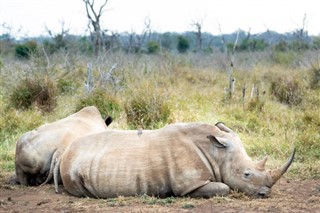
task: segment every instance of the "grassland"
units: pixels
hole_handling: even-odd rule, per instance
[[[236,55],[235,66],[230,70],[228,56],[219,53],[207,55],[196,53],[181,55],[167,53],[155,55],[140,54],[132,55],[119,52],[102,55],[98,58],[93,58],[76,54],[60,53],[49,57],[39,56],[33,57],[29,60],[18,60],[8,56],[1,57],[0,102],[0,168],[2,172],[14,172],[15,142],[23,133],[45,123],[62,118],[74,112],[80,107],[87,104],[94,104],[98,106],[103,115],[111,115],[115,118],[111,128],[132,129],[140,125],[146,128],[159,128],[169,123],[199,121],[213,124],[218,121],[222,121],[238,133],[249,155],[255,160],[269,154],[268,168],[274,168],[283,163],[295,146],[297,150],[296,159],[287,176],[294,179],[320,179],[320,89],[319,84],[320,56],[319,52],[308,52],[290,55],[290,61],[284,60],[286,54],[279,56],[275,62],[273,53],[245,53]],[[51,108],[43,108],[40,102],[32,102],[31,107],[19,108],[14,103],[13,98],[20,100],[24,97],[20,86],[27,78],[41,83],[43,89],[49,85],[53,102]],[[235,89],[231,96],[228,91],[230,71],[236,80]],[[93,84],[92,92],[85,89],[85,82]],[[88,69],[93,72],[88,78]],[[90,62],[91,68],[87,67]]]

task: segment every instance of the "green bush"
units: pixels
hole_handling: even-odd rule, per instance
[[[284,52],[288,50],[288,46],[287,42],[282,40],[283,41],[281,41],[278,43],[274,45],[274,50],[277,52]]]
[[[15,55],[17,58],[24,59],[29,59],[31,55],[35,54],[37,49],[37,43],[34,41],[29,41],[23,44],[20,44],[15,47]]]
[[[265,101],[262,100],[257,97],[252,99],[248,102],[248,104],[247,109],[252,112],[255,111],[259,112],[263,111],[265,105]]]
[[[316,68],[318,67],[314,67],[313,69],[312,67],[311,74],[310,85],[312,89],[315,89],[320,88],[320,67]]]
[[[46,112],[52,111],[56,104],[56,88],[54,84],[48,79],[27,79],[21,81],[13,91],[10,95],[9,99],[10,105],[17,109],[23,109],[23,110],[31,108],[32,105],[35,105],[43,111],[48,111]]]
[[[178,43],[177,48],[180,53],[184,53],[188,51],[186,50],[188,50],[190,45],[189,46],[189,41],[184,37],[183,36],[179,36],[178,39]]]
[[[57,86],[60,94],[64,94],[73,93],[75,90],[75,85],[74,81],[68,79],[60,78],[57,83]]]
[[[278,51],[274,51],[271,56],[271,59],[274,63],[282,65],[292,65],[296,59],[295,53],[291,51],[287,52]]]
[[[76,106],[76,111],[78,111],[84,107],[89,106],[96,106],[99,110],[101,113],[103,117],[110,116],[114,117],[112,118],[117,118],[122,110],[121,104],[120,103],[117,98],[105,92],[105,91],[101,89],[97,89],[93,91],[93,92],[79,100]]]
[[[157,128],[167,123],[171,112],[168,104],[165,100],[165,97],[158,93],[151,93],[147,94],[144,92],[142,93],[138,92],[132,99],[127,102],[125,106],[125,110],[127,118],[127,123],[130,128],[136,129],[140,127],[148,129],[152,129]]]
[[[147,43],[147,47],[148,53],[153,54],[158,52],[160,48],[159,44],[155,41],[150,41]]]
[[[304,88],[301,82],[301,81],[298,80],[291,76],[281,76],[271,81],[270,92],[279,102],[287,104],[291,106],[294,105],[298,105],[302,102],[304,93],[303,94]]]

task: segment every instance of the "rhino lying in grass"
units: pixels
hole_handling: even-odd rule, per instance
[[[90,106],[91,107],[86,107],[75,113],[63,119],[50,123],[45,124],[37,128],[22,135],[16,144],[15,167],[15,174],[10,181],[12,184],[33,185],[38,185],[46,183],[52,179],[52,170],[50,173],[51,164],[54,164],[55,160],[59,158],[69,144],[77,138],[90,134],[100,132],[106,130],[108,125],[112,122],[112,118],[108,117],[105,121],[102,118],[100,113],[96,107]]]
[[[159,197],[176,196],[204,197],[219,196],[224,196],[228,194],[231,188],[255,197],[266,197],[271,193],[271,188],[287,170],[293,161],[295,150],[290,158],[281,168],[270,171],[264,169],[266,158],[259,162],[253,162],[247,154],[237,134],[220,122],[216,126],[200,123],[187,123],[185,124],[175,124],[156,130],[144,130],[141,135],[134,131],[108,130],[101,133],[89,135],[76,140],[69,146],[57,164],[60,168],[61,179],[66,190],[71,194],[78,197],[110,198],[120,196],[150,195]]]

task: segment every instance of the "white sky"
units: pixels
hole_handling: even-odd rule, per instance
[[[202,30],[216,35],[220,34],[219,24],[223,33],[230,33],[240,29],[254,33],[265,32],[267,29],[276,31],[280,33],[291,32],[297,28],[301,28],[304,16],[306,14],[306,28],[309,32],[309,35],[320,35],[320,12],[318,4],[316,0],[191,0],[109,0],[101,19],[103,28],[118,32],[122,32],[126,31],[140,33],[144,27],[144,20],[148,17],[151,22],[151,27],[153,31],[164,32],[169,31],[182,32],[195,29],[191,26],[192,21],[202,21]],[[88,21],[86,16],[84,4],[82,0],[0,0],[0,24],[6,23],[7,25],[12,27],[11,33],[17,36],[33,36],[41,34],[47,35],[45,28],[46,26],[54,32],[60,32],[63,20],[65,24],[65,29],[69,29],[69,32],[75,34],[85,34]],[[96,5],[100,6],[102,0],[96,0]],[[0,33],[6,33],[6,29],[0,28]]]

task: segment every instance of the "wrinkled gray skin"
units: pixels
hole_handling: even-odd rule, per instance
[[[107,125],[112,121],[111,117],[107,118],[106,121],[103,120],[100,113],[96,107],[90,106],[91,107],[86,107],[75,113],[63,119],[50,123],[45,124],[37,128],[22,135],[16,144],[15,167],[15,175],[10,180],[10,184],[37,185],[44,184],[52,180],[52,173],[51,168],[54,163],[60,156],[71,142],[77,138],[86,135],[103,131],[107,129]]]
[[[144,130],[139,134],[135,131],[108,130],[104,132],[83,137],[73,142],[67,149],[58,163],[56,173],[59,169],[64,187],[70,194],[80,197],[109,198],[120,196],[150,195],[159,197],[176,196],[204,197],[221,196],[227,195],[231,189],[239,190],[251,196],[261,198],[269,196],[272,187],[276,182],[288,169],[294,158],[294,152],[288,161],[281,168],[271,171],[266,171],[264,167],[267,157],[259,162],[253,162],[246,153],[238,135],[220,122],[214,126],[201,123],[187,123],[183,124],[173,124],[158,130]]]

